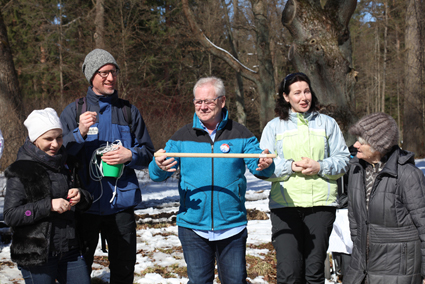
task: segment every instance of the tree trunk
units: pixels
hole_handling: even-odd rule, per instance
[[[0,13],[0,129],[2,130],[5,141],[4,153],[2,157],[2,166],[5,167],[7,166],[16,159],[17,148],[21,145],[26,132],[24,131],[22,123],[24,119],[24,113],[21,94],[19,88],[19,84],[8,39],[6,27],[1,12]]]
[[[105,15],[104,6],[104,0],[97,0],[96,3],[95,27],[96,29],[94,36],[96,49],[97,48],[105,49],[104,34],[105,28],[104,19]]]
[[[303,72],[308,75],[312,82],[312,86],[322,106],[329,106],[330,114],[336,119],[348,139],[348,128],[356,119],[350,105],[353,101],[357,71],[352,70],[352,47],[348,24],[357,4],[357,0],[329,0],[325,1],[313,0],[288,0],[282,14],[282,23],[292,35],[293,41],[289,51],[288,58],[298,71]]]
[[[246,125],[246,115],[244,99],[244,90],[243,81],[242,77],[241,72],[236,71],[236,83],[234,88],[235,90],[235,97],[236,107],[237,115],[236,113],[237,120],[241,125]],[[225,17],[227,28],[228,38],[231,50],[231,54],[239,61],[238,55],[237,46],[237,40],[234,35],[231,28],[230,18],[225,0],[221,0],[225,13]],[[238,10],[238,0],[233,0],[233,13],[234,21],[238,24],[238,18],[239,14]]]
[[[405,34],[406,52],[406,61],[404,109],[403,130],[403,148],[413,152],[422,157],[425,153],[424,145],[425,139],[423,117],[423,94],[421,89],[422,75],[421,52],[421,44],[420,21],[420,0],[408,0],[407,6]]]
[[[263,129],[267,122],[274,117],[275,89],[276,88],[273,76],[273,69],[269,45],[269,37],[268,32],[266,7],[262,0],[251,0],[257,37],[256,42],[256,49],[259,65],[259,72],[254,71],[245,66],[230,53],[212,43],[204,34],[195,21],[193,13],[189,7],[188,0],[181,0],[184,13],[193,34],[202,45],[213,55],[225,61],[232,68],[236,71],[241,73],[242,77],[255,82],[260,99],[260,129]]]
[[[268,121],[272,120],[275,116],[274,110],[275,104],[276,85],[274,79],[274,72],[270,48],[270,44],[267,15],[267,7],[265,1],[259,0],[251,0],[252,7],[252,11],[254,15],[254,22],[257,30],[256,49],[259,65],[258,69],[260,80],[256,81],[258,94],[259,94],[261,107],[260,112],[260,129],[263,129]]]

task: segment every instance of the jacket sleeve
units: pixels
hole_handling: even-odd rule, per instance
[[[402,187],[403,201],[414,223],[418,230],[419,237],[421,242],[422,262],[422,266],[421,271],[422,277],[425,278],[425,209],[425,178],[423,172],[419,169],[412,165],[407,165],[404,174],[400,174],[400,181],[399,183]]]
[[[152,160],[154,152],[154,147],[150,137],[148,133],[147,128],[141,115],[138,109],[132,104],[131,110],[133,122],[132,123],[133,132],[132,139],[132,147],[129,149],[132,153],[132,159],[126,166],[131,168],[140,170],[147,167]]]
[[[268,168],[267,168],[261,171],[257,171],[256,169],[258,166],[259,159],[257,158],[245,158],[244,161],[251,173],[257,177],[262,178],[266,178],[270,177],[273,173],[275,169],[274,161]],[[260,154],[263,150],[259,147],[259,143],[256,137],[252,136],[252,137],[248,138],[245,145],[244,149],[244,153],[251,153]],[[270,150],[269,151],[272,153]]]
[[[79,211],[83,212],[87,210],[91,207],[93,200],[93,198],[91,194],[87,191],[81,188],[78,188],[78,189],[80,193],[80,201],[76,206],[76,210]]]
[[[12,227],[32,224],[40,220],[49,216],[51,212],[51,198],[47,197],[38,201],[31,203],[26,203],[26,196],[24,187],[21,181],[17,177],[13,177],[7,179],[4,209],[4,220],[7,225]]]
[[[348,164],[350,153],[346,145],[345,140],[339,127],[335,120],[331,118],[331,120],[326,122],[326,132],[328,143],[328,149],[329,153],[328,157],[319,162],[320,166],[319,175],[327,178],[332,180],[336,180],[342,176],[346,172],[348,168]]]
[[[64,109],[60,116],[60,120],[62,125],[63,131],[63,144],[66,148],[67,152],[72,155],[77,156],[78,152],[82,149],[85,141],[80,132],[76,120],[76,113],[75,104],[71,103]]]
[[[355,212],[353,211],[355,207],[354,202],[354,196],[355,192],[352,191],[354,190],[348,190],[348,214],[350,230],[351,238],[353,243],[355,243],[355,240],[357,236],[357,223],[355,218],[354,215]],[[349,179],[352,177],[348,176],[348,180]]]
[[[260,149],[268,149],[272,153],[277,154],[277,158],[274,159],[274,164],[275,166],[273,174],[269,177],[268,181],[284,181],[288,179],[293,173],[292,169],[292,165],[293,159],[285,159],[282,151],[278,151],[276,144],[276,129],[272,122],[272,121],[267,124],[262,133],[262,136],[260,142]]]
[[[156,163],[155,158],[150,162],[149,167],[149,174],[151,179],[156,182],[160,182],[165,180],[171,176],[174,172],[168,172],[161,169]],[[174,153],[180,153],[181,151],[181,147],[179,147],[179,142],[173,141],[174,140],[170,140],[166,143],[166,147],[163,149],[167,152]],[[177,161],[177,164],[172,168],[178,168],[180,164],[180,158],[176,157],[174,157],[175,161]]]

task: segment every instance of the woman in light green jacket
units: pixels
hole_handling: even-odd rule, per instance
[[[304,73],[295,73],[286,76],[279,86],[279,97],[277,101],[275,111],[278,116],[267,124],[263,131],[260,144],[261,149],[267,149],[279,156],[275,159],[275,172],[269,180],[272,184],[269,206],[271,211],[272,231],[272,241],[277,255],[277,283],[324,283],[324,264],[329,238],[335,218],[337,190],[336,180],[344,174],[348,166],[349,152],[342,134],[338,125],[334,119],[318,112],[318,100],[312,89],[309,78]]]

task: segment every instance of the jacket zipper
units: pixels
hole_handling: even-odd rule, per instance
[[[212,180],[211,198],[211,230],[214,231],[214,220],[213,205],[214,187],[214,158],[212,158],[212,176],[211,174]],[[214,144],[211,144],[211,153],[214,153]]]

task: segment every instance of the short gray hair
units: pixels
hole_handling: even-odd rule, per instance
[[[195,97],[195,93],[196,89],[205,85],[211,85],[214,87],[216,96],[218,97],[222,97],[225,96],[225,89],[223,81],[217,77],[211,76],[212,77],[207,77],[199,79],[195,85],[193,89],[193,94]]]
[[[357,137],[358,142],[363,145],[369,145],[370,147],[370,151],[373,153],[377,151],[363,138],[359,136],[360,137]]]

